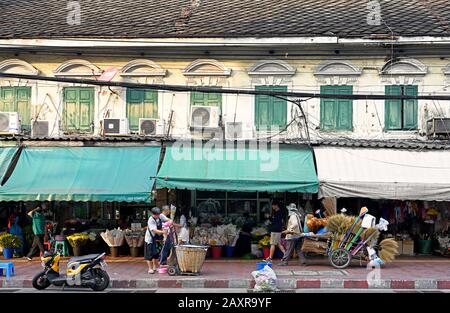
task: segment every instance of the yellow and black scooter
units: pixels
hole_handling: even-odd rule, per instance
[[[67,271],[65,275],[59,273],[60,254],[45,252],[41,259],[44,270],[36,275],[33,279],[32,282],[33,287],[39,290],[43,290],[51,285],[64,287],[68,286],[75,287],[90,288],[96,291],[102,291],[109,286],[110,279],[108,274],[104,269],[106,266],[105,257],[105,253],[99,254],[93,254],[71,258],[67,264]]]

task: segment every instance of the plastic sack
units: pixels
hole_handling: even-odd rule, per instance
[[[255,281],[255,285],[254,290],[257,291],[274,291],[278,290],[277,287],[277,278],[275,273],[272,268],[270,268],[267,264],[262,270],[254,271],[252,273],[253,278],[254,276]]]

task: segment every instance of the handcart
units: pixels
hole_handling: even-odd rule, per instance
[[[171,254],[168,260],[168,267],[167,272],[170,276],[181,275],[189,275],[194,276],[199,275],[204,262],[206,257],[208,246],[192,245],[187,244],[179,245],[178,238],[173,225],[170,226],[168,236],[172,236],[171,237],[173,241],[173,246],[171,250]]]
[[[381,219],[380,224],[376,225],[371,215],[367,214],[367,209],[363,208],[358,217],[354,217],[354,221],[346,228],[339,231],[328,232],[320,235],[309,235],[304,237],[302,248],[302,252],[306,254],[315,254],[327,256],[332,266],[338,269],[343,269],[347,267],[351,264],[352,259],[359,259],[360,263],[363,261],[374,262],[380,265],[393,260],[398,251],[398,244],[392,239],[386,239],[377,244],[378,238],[381,230],[387,230],[387,221]],[[377,256],[380,251],[380,257]]]

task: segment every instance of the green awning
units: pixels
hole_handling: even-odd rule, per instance
[[[31,201],[35,200],[78,201],[100,201],[147,202],[151,201],[151,191],[153,187],[160,156],[160,147],[146,146],[148,147],[49,147],[28,147],[24,149],[13,173],[5,185],[0,187],[0,201]],[[7,160],[12,153],[8,149],[16,150],[16,148],[1,148],[0,157],[0,164],[2,168],[6,166]]]
[[[248,146],[240,148],[236,147],[205,146],[193,146],[175,145],[167,148],[163,162],[158,174],[156,184],[157,188],[173,188],[184,189],[238,191],[295,192],[314,193],[318,192],[318,179],[316,173],[311,148],[302,146],[281,146],[277,149],[268,147],[264,149]]]

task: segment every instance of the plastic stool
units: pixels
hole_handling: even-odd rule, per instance
[[[0,262],[0,275],[3,276],[3,269],[7,270],[6,271],[6,276],[7,280],[9,280],[11,276],[15,275],[14,264],[13,262]]]
[[[69,251],[68,247],[66,243],[66,241],[59,241],[59,240],[55,242],[55,252],[59,252],[61,256],[69,256]]]

